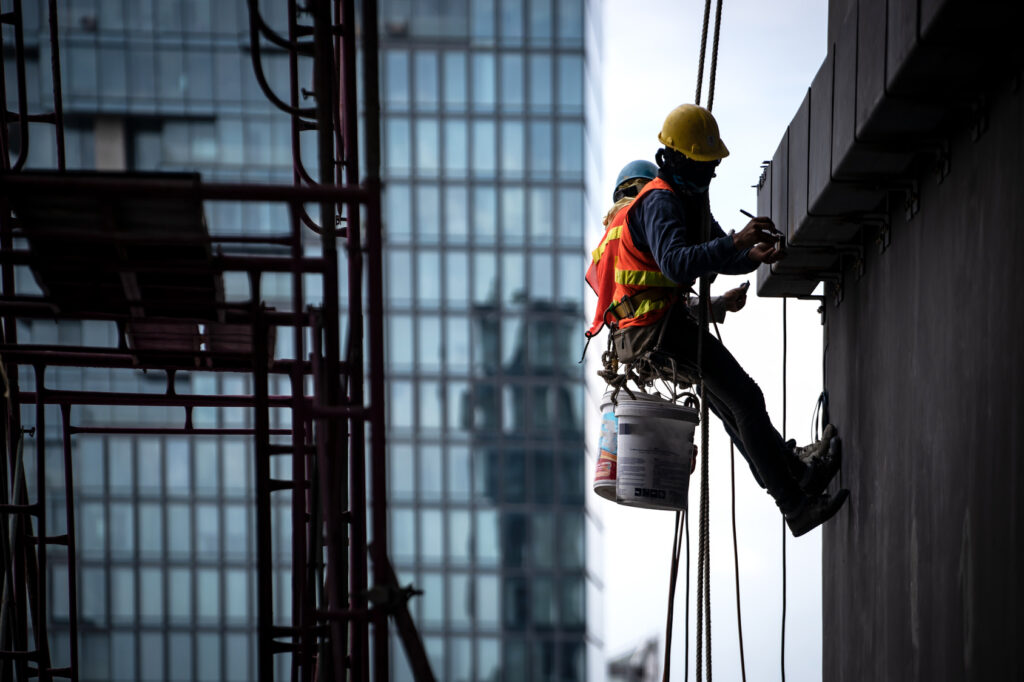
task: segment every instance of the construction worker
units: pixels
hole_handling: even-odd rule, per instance
[[[744,274],[755,270],[760,263],[773,263],[785,256],[770,218],[752,218],[741,231],[726,235],[709,214],[707,191],[720,161],[729,154],[712,113],[701,107],[687,103],[671,111],[658,137],[663,146],[656,154],[658,173],[613,218],[587,278],[603,303],[608,300],[600,321],[613,327],[612,342],[620,361],[629,362],[639,357],[671,359],[695,375],[698,371],[698,345],[703,346],[700,367],[709,408],[722,420],[729,434],[747,460],[758,482],[773,496],[794,536],[799,536],[830,519],[848,498],[848,490],[829,495],[824,490],[840,466],[834,429],[830,424],[820,442],[802,449],[784,441],[769,419],[761,390],[730,353],[712,334],[702,333],[694,316],[686,307],[686,293],[701,275]],[[615,248],[614,258],[597,258],[609,245]],[[703,240],[705,217],[710,223],[711,240]],[[601,328],[596,319],[590,335]]]

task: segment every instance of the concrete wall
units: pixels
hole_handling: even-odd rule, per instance
[[[847,507],[824,530],[824,680],[849,682],[923,680],[1024,680],[1024,654],[1018,653],[1024,634],[1024,368],[1024,95],[1019,76],[998,91],[988,106],[987,128],[975,142],[966,126],[951,138],[949,175],[939,184],[933,168],[921,167],[919,212],[907,222],[901,202],[891,213],[891,244],[880,254],[869,238],[864,276],[846,272],[841,303],[827,303],[827,378],[832,418],[843,436],[844,458],[840,484],[852,491]],[[841,9],[849,3],[831,0],[830,5]]]

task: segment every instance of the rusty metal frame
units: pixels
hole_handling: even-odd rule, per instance
[[[260,15],[258,2],[249,0],[250,53],[257,80],[270,101],[290,117],[293,153],[293,185],[202,183],[190,188],[152,178],[66,175],[57,0],[47,2],[54,110],[37,114],[27,110],[22,0],[12,0],[13,10],[0,16],[0,21],[13,26],[15,69],[16,112],[6,110],[8,85],[0,69],[0,155],[3,173],[0,199],[0,351],[8,395],[3,422],[6,460],[0,468],[0,541],[9,607],[0,623],[0,678],[78,679],[78,620],[72,436],[77,434],[244,435],[254,437],[256,509],[257,677],[273,681],[275,655],[291,653],[291,680],[389,680],[389,618],[393,620],[416,680],[434,680],[426,654],[405,603],[413,591],[400,589],[388,557],[385,441],[383,299],[377,19],[376,0],[359,2],[363,26],[357,31],[356,0],[288,0],[288,36],[276,34]],[[27,189],[116,196],[197,198],[201,201],[281,202],[289,207],[288,230],[272,236],[212,237],[211,243],[273,245],[287,252],[279,256],[218,255],[205,264],[166,262],[138,266],[166,272],[246,273],[250,287],[248,302],[217,307],[252,330],[249,352],[164,351],[149,357],[130,349],[20,344],[17,335],[18,319],[100,319],[117,322],[123,339],[126,318],[108,314],[66,316],[53,301],[16,291],[14,268],[35,263],[31,249],[15,248],[24,233],[8,198]],[[160,370],[168,375],[164,393],[121,393],[66,390],[46,385],[46,368],[60,366]],[[47,631],[47,545],[68,546],[70,666],[53,669]],[[278,490],[291,490],[292,608],[288,625],[274,610],[271,498]],[[59,405],[68,534],[46,538],[46,405]],[[78,405],[152,405],[183,409],[182,423],[158,426],[76,425],[72,418]],[[252,395],[177,394],[173,377],[181,370],[246,372],[252,379]],[[30,141],[30,123],[51,123],[56,140],[56,174],[24,173]],[[192,409],[204,406],[244,407],[252,412],[251,428],[195,428]],[[263,75],[261,40],[288,52],[290,83],[286,95],[275,93]],[[272,271],[291,275],[291,311],[270,311],[260,303],[263,275]],[[31,501],[19,455],[24,435],[36,440],[35,500]],[[292,330],[293,358],[268,361],[270,329]],[[314,179],[300,156],[300,132],[317,131],[318,177]],[[323,278],[324,299],[316,309],[304,305],[303,277],[309,272]],[[272,479],[270,462],[273,457],[291,457],[290,479]],[[35,405],[35,433],[22,434],[21,405]],[[339,251],[346,251],[347,301],[339,300]],[[270,409],[290,410],[290,429],[271,427]],[[288,377],[289,395],[273,395],[269,389],[271,376]],[[21,390],[18,367],[33,368],[35,390]],[[321,244],[319,255],[305,256],[302,241],[312,232]],[[11,163],[9,125],[18,126],[21,148]],[[362,42],[363,92],[357,92],[357,34]],[[312,66],[313,92],[300,89],[300,69]],[[341,348],[342,320],[347,327],[348,348]],[[362,179],[358,151],[361,138],[365,148]],[[368,515],[372,517],[373,538],[368,537]],[[360,137],[359,113],[366,123]],[[301,105],[311,95],[315,106]]]

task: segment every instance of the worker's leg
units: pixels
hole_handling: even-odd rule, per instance
[[[717,416],[721,422],[730,439],[747,463],[755,480],[761,488],[765,488],[765,485],[761,479],[757,470],[747,453],[733,415],[726,405],[716,400],[714,394],[708,393],[707,396],[708,405],[711,412]]]
[[[704,334],[702,370],[710,407],[714,406],[716,412],[727,416],[731,435],[742,444],[742,450],[763,484],[784,510],[799,502],[803,496],[788,470],[785,444],[781,436],[772,425],[766,410],[763,394],[758,386],[723,345],[710,334]],[[699,327],[690,319],[678,314],[670,321],[671,327],[662,339],[662,349],[683,361],[693,364],[697,362]]]

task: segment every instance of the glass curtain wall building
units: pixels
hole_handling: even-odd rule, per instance
[[[403,583],[413,582],[425,593],[411,605],[439,680],[586,680],[588,660],[600,662],[600,580],[596,556],[598,527],[585,508],[586,477],[583,427],[584,375],[578,360],[583,346],[584,224],[594,213],[587,208],[587,178],[594,178],[599,70],[600,5],[583,0],[385,0],[381,4],[381,45],[389,408],[391,554]],[[394,661],[401,680],[409,677],[401,660]]]
[[[584,375],[577,362],[582,346],[586,223],[599,220],[586,189],[599,175],[600,0],[382,0],[380,9],[384,195],[391,555],[401,580],[425,591],[410,604],[439,680],[584,680],[601,666],[599,524],[587,508],[583,423]],[[75,435],[82,680],[254,680],[255,624],[252,445],[250,439]],[[59,3],[68,168],[200,172],[206,180],[292,182],[289,121],[269,106],[251,71],[245,0],[63,0]],[[279,207],[220,202],[206,206],[211,233],[270,232],[288,220]],[[51,105],[45,3],[26,3],[26,43],[38,46],[28,72],[30,102],[40,110]],[[54,381],[71,389],[161,392],[165,379],[125,370],[66,369]],[[19,330],[21,342],[117,345],[116,329],[103,323],[51,324],[36,321]],[[68,650],[65,558],[51,558],[51,650],[58,666]],[[163,425],[179,417],[157,408],[84,408],[81,424]],[[180,392],[243,394],[251,390],[245,375],[197,373],[176,377]],[[52,127],[33,123],[29,166],[55,167]],[[251,417],[239,409],[209,408],[193,414],[194,426],[251,426]],[[271,52],[264,57],[269,80],[283,92],[287,82],[286,56]],[[56,491],[63,484],[59,429],[52,430],[48,472]],[[284,2],[259,1],[273,26],[285,27]],[[50,533],[62,533],[62,496],[50,495]],[[392,648],[394,679],[410,678],[398,641]],[[291,295],[284,278],[264,286],[268,302]],[[279,597],[289,596],[287,556],[277,567]],[[246,282],[227,280],[227,296],[246,297]],[[287,549],[287,523],[276,523],[275,547]],[[24,292],[35,286],[27,269],[17,287]],[[278,677],[287,680],[287,661],[281,657]],[[302,154],[310,169],[316,154]]]

